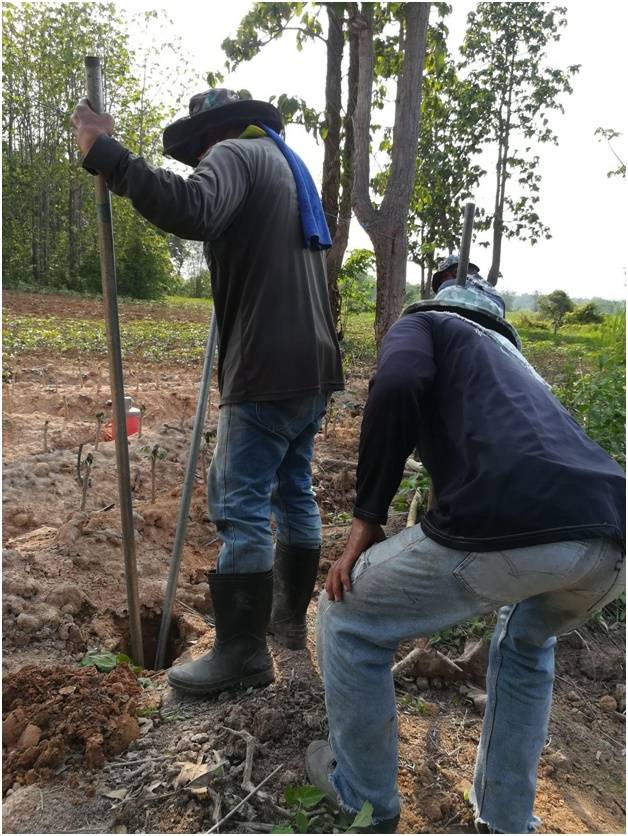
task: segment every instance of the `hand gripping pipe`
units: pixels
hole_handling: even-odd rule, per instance
[[[117,300],[116,272],[110,196],[104,177],[100,175],[95,178],[96,206],[103,299],[107,338],[110,380],[113,411],[118,488],[122,529],[128,611],[129,617],[130,654],[135,664],[144,666],[142,635],[138,589],[129,461],[127,437],[120,333]],[[88,56],[85,60],[88,102],[95,113],[102,113],[104,108],[101,63],[100,57]]]
[[[215,309],[212,316],[206,349],[197,405],[180,504],[166,590],[165,594],[155,659],[155,669],[162,669],[164,666],[178,579],[186,532],[190,505],[196,474],[196,468],[207,408],[213,362],[217,341],[217,325]]]

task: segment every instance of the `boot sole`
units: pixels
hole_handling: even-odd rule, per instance
[[[254,686],[262,686],[270,684],[274,681],[274,673],[264,672],[263,673],[253,674],[248,676],[225,680],[219,684],[213,685],[206,685],[190,683],[180,683],[168,677],[168,681],[171,687],[184,693],[200,696],[217,694],[223,691],[232,690]]]

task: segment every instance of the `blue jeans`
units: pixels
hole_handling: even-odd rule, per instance
[[[273,565],[273,540],[270,522],[271,512],[276,521],[278,539],[283,543],[314,549],[321,545],[320,513],[312,490],[311,465],[315,437],[326,408],[326,395],[320,394],[271,402],[239,403],[220,407],[216,445],[208,479],[209,517],[215,524],[222,543],[217,566],[218,573],[254,573],[268,571]]]
[[[366,550],[352,569],[352,591],[345,594],[343,602],[331,603],[323,591],[319,599],[317,648],[324,682],[331,743],[337,765],[330,778],[345,809],[357,812],[366,799],[373,804],[375,821],[396,817],[401,807],[397,790],[397,724],[394,683],[390,668],[399,642],[433,633],[500,607],[499,618],[492,641],[487,679],[488,698],[471,796],[477,818],[493,828],[508,833],[533,832],[539,821],[532,815],[538,763],[546,738],[554,676],[554,651],[557,634],[572,629],[621,593],[625,582],[625,566],[620,548],[609,540],[574,541],[489,553],[465,553],[441,546],[425,536],[418,525]]]

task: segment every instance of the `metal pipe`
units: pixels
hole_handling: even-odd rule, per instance
[[[468,202],[464,208],[464,219],[462,237],[459,254],[456,282],[458,286],[465,286],[467,276],[473,227],[475,208],[475,204]]]
[[[167,645],[185,537],[187,528],[189,510],[196,476],[196,468],[207,408],[213,362],[218,336],[216,316],[214,308],[208,337],[190,446],[180,504],[167,584],[165,593],[155,659],[155,670],[164,668]]]
[[[99,243],[102,288],[107,338],[111,393],[112,399],[119,500],[121,517],[129,624],[130,650],[134,663],[144,667],[143,648],[138,589],[129,461],[127,438],[123,375],[117,297],[115,257],[111,210],[111,199],[104,177],[100,175],[95,178],[97,223]],[[87,89],[87,95],[91,108],[98,114],[104,110],[101,62],[100,56],[86,56],[85,60]]]

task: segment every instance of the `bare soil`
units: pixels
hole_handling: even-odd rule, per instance
[[[350,395],[338,396],[325,433],[317,438],[313,472],[324,525],[323,556],[315,600],[311,603],[309,650],[295,653],[271,643],[277,680],[266,688],[204,700],[181,699],[167,687],[164,672],[151,670],[201,366],[124,362],[129,394],[146,406],[142,437],[129,439],[138,568],[147,668],[141,680],[124,664],[106,675],[78,664],[88,650],[128,652],[127,610],[113,443],[100,440],[96,451],[96,412],[109,413],[106,362],[104,357],[84,355],[80,380],[71,354],[32,353],[19,355],[16,382],[5,385],[3,468],[3,676],[4,832],[196,832],[208,830],[276,767],[281,769],[222,827],[220,832],[267,832],[287,819],[284,787],[306,782],[302,757],[309,741],[327,734],[323,692],[317,668],[313,626],[316,604],[329,563],[341,553],[354,496],[354,475],[362,404],[366,396],[369,368],[350,371]],[[536,811],[549,833],[624,833],[625,691],[623,626],[592,624],[559,640],[554,706],[547,744],[540,766]],[[480,735],[482,702],[466,680],[404,676],[398,679],[401,791],[404,801],[400,832],[472,833],[472,819],[463,796],[472,778],[475,749]],[[207,514],[203,467],[200,462],[177,595],[168,661],[195,657],[212,646],[213,632],[206,573],[215,563],[218,544]],[[42,313],[60,318],[101,318],[99,301],[5,292],[4,307],[14,313]],[[122,305],[122,317],[205,318],[207,314],[163,305]],[[77,453],[94,457],[84,512],[77,475]],[[149,449],[158,443],[168,455],[157,463],[156,499],[152,502]],[[461,656],[465,639],[452,638],[437,648],[452,659]],[[329,832],[334,823],[323,811],[311,831]],[[215,430],[217,393],[213,387],[207,429]],[[404,526],[404,515],[393,515],[389,532]]]

